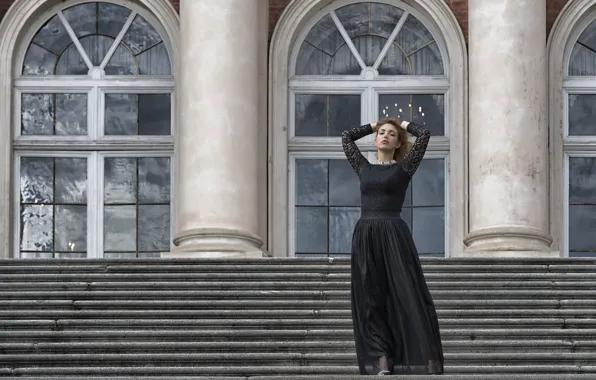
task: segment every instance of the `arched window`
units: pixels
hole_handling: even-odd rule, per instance
[[[171,183],[171,158],[173,154],[173,97],[174,83],[168,43],[164,38],[165,33],[149,12],[133,4],[102,2],[86,2],[75,4],[69,2],[51,10],[25,41],[14,85],[14,155],[15,195],[14,248],[16,257],[31,258],[150,257],[170,249]]]
[[[570,257],[596,257],[596,123],[594,117],[596,110],[596,21],[592,21],[585,25],[579,25],[578,32],[570,41],[568,48],[568,64],[564,72],[563,87],[564,91],[563,108],[566,116],[563,120],[563,147],[565,167],[565,202],[566,250]],[[593,13],[590,20],[594,19]]]
[[[433,135],[427,154],[412,182],[401,215],[409,224],[421,256],[445,256],[447,246],[447,191],[450,148],[450,126],[445,107],[451,101],[448,56],[440,33],[422,13],[400,1],[352,2],[341,1],[319,11],[298,37],[292,52],[289,73],[289,109],[287,143],[287,158],[290,170],[288,177],[288,252],[296,257],[349,255],[353,227],[360,214],[360,197],[357,177],[343,155],[339,136],[344,129],[391,116],[396,116],[426,126]],[[360,140],[360,147],[371,162],[375,159],[374,136]]]

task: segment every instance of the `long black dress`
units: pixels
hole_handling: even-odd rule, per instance
[[[375,375],[384,369],[393,374],[443,374],[443,353],[436,310],[425,281],[415,245],[408,226],[400,215],[407,188],[425,153],[430,137],[429,130],[410,122],[406,130],[417,138],[406,158],[401,162],[390,165],[371,165],[356,147],[355,141],[373,132],[370,124],[344,131],[342,135],[343,148],[349,162],[359,176],[361,193],[361,216],[355,227],[352,241],[351,274],[352,314],[356,349],[360,375]]]

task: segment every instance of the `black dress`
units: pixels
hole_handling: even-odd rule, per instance
[[[382,370],[387,370],[392,374],[443,374],[443,353],[436,310],[424,278],[417,251],[409,227],[400,215],[407,188],[425,153],[430,137],[429,131],[411,122],[406,129],[417,138],[410,152],[403,161],[392,165],[374,165],[369,163],[356,146],[355,141],[373,132],[370,124],[344,131],[342,135],[343,148],[348,160],[360,178],[361,200],[361,216],[355,227],[352,240],[351,275],[352,313],[356,350],[360,375],[376,375]]]

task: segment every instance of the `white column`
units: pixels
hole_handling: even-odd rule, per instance
[[[546,0],[469,0],[469,140],[469,233],[465,240],[467,247],[466,255],[525,256],[550,255],[548,179],[548,129],[546,113],[547,104],[546,49]]]
[[[267,1],[255,0],[180,0],[181,45],[178,88],[179,94],[179,127],[176,147],[178,174],[177,207],[177,232],[174,237],[175,249],[163,256],[182,257],[262,256],[262,239],[258,234],[259,191],[258,160],[261,155],[258,148],[259,92],[259,23],[261,8]]]

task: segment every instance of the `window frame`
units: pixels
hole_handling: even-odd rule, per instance
[[[103,258],[103,176],[103,158],[108,157],[170,157],[170,234],[169,249],[173,248],[173,238],[176,225],[176,208],[175,200],[176,168],[175,141],[177,126],[176,119],[178,103],[176,90],[175,42],[172,38],[172,26],[178,27],[177,15],[169,2],[165,4],[162,0],[143,0],[148,9],[132,2],[123,3],[110,0],[69,0],[44,10],[43,15],[30,24],[23,25],[27,31],[17,44],[15,64],[12,68],[11,101],[12,110],[10,161],[13,185],[10,194],[10,215],[11,235],[6,245],[10,248],[6,254],[16,258],[20,256],[20,157],[26,156],[41,157],[87,157],[88,172],[87,193],[87,258]],[[132,75],[120,76],[106,75],[101,78],[93,78],[87,75],[63,75],[29,76],[21,74],[23,63],[31,41],[40,28],[59,11],[80,4],[98,1],[109,2],[126,7],[147,20],[152,27],[159,33],[168,52],[172,75]],[[21,135],[21,93],[87,93],[87,135],[78,136],[32,135]],[[105,93],[146,94],[171,94],[170,134],[166,136],[112,136],[103,134],[105,111]],[[77,146],[77,152],[68,152],[74,142]],[[165,24],[159,20],[160,16],[170,20]],[[152,8],[160,11],[155,16],[150,12]],[[174,21],[168,13],[172,11],[176,14]],[[130,16],[126,26],[130,26]]]
[[[567,2],[561,11],[553,26],[547,42],[549,90],[549,109],[550,181],[550,233],[553,238],[552,250],[558,252],[560,257],[569,258],[569,157],[596,157],[596,136],[568,136],[569,124],[568,95],[573,94],[596,94],[596,77],[571,76],[567,75],[573,47],[580,35],[596,18],[596,4],[589,0],[578,0],[571,2]]]
[[[365,76],[326,76],[327,80],[320,81],[316,76],[292,77],[300,43],[315,23],[329,10],[360,1],[342,0],[334,2],[322,0],[307,0],[302,3],[289,5],[274,31],[271,46],[269,90],[270,94],[269,135],[269,246],[275,256],[291,256],[293,252],[293,238],[295,234],[292,218],[293,212],[292,175],[294,158],[302,151],[311,155],[321,151],[323,158],[332,151],[335,157],[343,156],[340,139],[336,137],[299,138],[289,137],[293,132],[294,114],[293,93],[352,93],[368,91],[392,93],[445,93],[445,136],[432,136],[426,157],[431,158],[438,154],[445,157],[445,212],[446,218],[445,257],[454,256],[464,251],[463,238],[468,228],[467,185],[467,59],[464,38],[456,18],[446,4],[429,0],[420,0],[415,8],[398,1],[377,1],[399,7],[415,15],[434,36],[442,54],[445,74],[441,76],[408,77],[382,76],[373,81]],[[371,151],[372,136],[358,144],[364,151]],[[362,114],[361,124],[376,118],[376,111],[374,115]],[[363,81],[370,81],[366,89],[362,87]],[[378,97],[374,96],[374,103],[378,102]],[[333,86],[334,92],[328,91]]]

